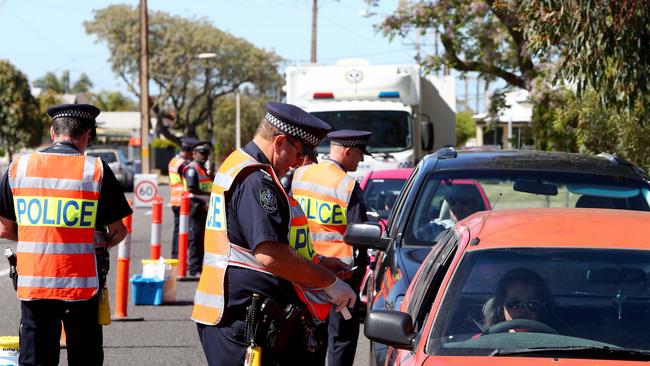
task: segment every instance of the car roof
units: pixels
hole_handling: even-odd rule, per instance
[[[639,249],[650,250],[650,237],[648,233],[648,224],[650,220],[650,212],[626,210],[570,208],[543,208],[539,209],[523,209],[496,211],[484,211],[473,214],[459,223],[462,229],[469,230],[471,243],[466,250],[474,250],[517,247],[561,247]]]
[[[404,180],[408,179],[411,174],[413,170],[412,168],[403,168],[399,169],[374,170],[368,173],[368,175],[371,179],[404,179]]]
[[[428,155],[425,159],[424,165],[426,172],[434,169],[438,171],[447,170],[489,170],[493,169],[500,170],[516,170],[561,172],[604,175],[637,179],[643,179],[637,168],[625,160],[609,155],[596,156],[583,154],[526,150],[492,150],[470,151],[456,151],[450,148],[441,150],[433,154]]]

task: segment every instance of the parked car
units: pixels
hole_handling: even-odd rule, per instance
[[[368,312],[372,310],[394,310],[399,308],[410,282],[425,257],[453,224],[475,212],[486,210],[497,211],[518,208],[563,208],[584,207],[650,211],[650,186],[643,171],[629,163],[609,155],[593,156],[563,153],[528,151],[479,151],[457,152],[450,147],[427,156],[418,165],[405,185],[388,219],[388,224],[382,240],[368,247],[378,250],[375,269],[366,286]],[[387,346],[374,342],[370,342],[371,364],[383,365]]]
[[[650,213],[620,210],[554,208],[479,212],[454,225],[429,253],[410,286],[399,310],[380,310],[369,313],[363,330],[369,339],[389,345],[387,365],[465,365],[469,364],[528,365],[562,364],[567,365],[624,365],[647,364],[650,359],[650,339],[647,335],[650,322],[650,238],[647,230]],[[362,224],[351,229],[346,236],[380,240],[380,227]]]
[[[89,155],[99,157],[108,164],[120,184],[121,184],[125,191],[132,191],[134,182],[134,170],[133,163],[129,161],[121,150],[112,148],[91,148],[86,151],[86,155]]]
[[[379,221],[385,223],[396,200],[404,184],[411,174],[413,170],[412,168],[403,168],[401,169],[375,170],[368,173],[363,179],[360,184],[363,194],[364,201],[368,210],[368,218],[372,221]]]

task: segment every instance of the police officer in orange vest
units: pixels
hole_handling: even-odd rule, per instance
[[[348,223],[367,222],[366,209],[361,190],[357,182],[347,172],[355,171],[367,152],[366,146],[371,135],[370,131],[340,130],[327,134],[331,142],[329,159],[317,164],[313,164],[298,168],[294,174],[292,185],[292,194],[301,205],[308,219],[311,238],[316,251],[321,254],[338,258],[356,268],[346,281],[358,293],[368,262],[367,251],[357,250],[342,240]],[[352,319],[345,320],[340,313],[330,312],[328,331],[328,365],[353,365],[359,331],[359,300],[352,311]]]
[[[49,108],[47,113],[53,118],[50,133],[54,145],[39,152],[22,154],[11,165],[0,183],[0,237],[18,241],[17,247],[18,273],[17,295],[21,302],[20,365],[56,365],[59,361],[59,344],[62,321],[66,331],[68,360],[69,365],[99,365],[103,364],[102,329],[98,322],[98,296],[99,286],[98,269],[95,263],[95,249],[99,242],[110,247],[117,245],[128,233],[121,220],[132,212],[115,177],[107,164],[98,158],[83,154],[95,136],[95,119],[101,111],[92,105],[80,104],[76,105],[60,105]]]
[[[182,197],[184,190],[183,180],[181,174],[186,164],[190,162],[193,158],[193,148],[200,141],[190,137],[183,137],[181,140],[181,147],[180,152],[171,159],[168,164],[168,171],[170,183],[170,205],[173,212],[174,220],[174,226],[171,253],[171,258],[178,258],[178,244],[179,222],[180,209]]]
[[[279,181],[291,168],[300,164],[306,155],[316,160],[314,149],[330,128],[325,122],[291,104],[268,102],[266,115],[260,123],[253,140],[241,149],[235,151],[222,163],[214,179],[206,223],[206,249],[202,273],[195,296],[192,319],[196,322],[200,340],[209,365],[242,365],[246,355],[261,355],[262,365],[283,365],[310,364],[308,351],[312,348],[310,333],[312,316],[325,320],[331,303],[338,311],[354,306],[356,295],[350,287],[332,273],[348,267],[341,260],[316,255],[310,242],[307,221],[298,203],[287,196]],[[257,303],[263,303],[260,314],[252,317]],[[281,326],[267,326],[276,322]]]
[[[193,159],[184,166],[182,172],[185,189],[190,195],[190,203],[189,226],[188,238],[189,260],[188,271],[190,277],[197,277],[201,274],[204,251],[204,235],[208,201],[212,184],[212,178],[207,173],[205,165],[211,150],[211,142],[203,141],[194,145],[193,152]]]

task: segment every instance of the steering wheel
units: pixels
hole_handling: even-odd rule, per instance
[[[509,320],[498,323],[488,328],[484,333],[489,334],[502,333],[507,332],[512,329],[526,329],[527,331],[540,333],[559,334],[555,329],[551,327],[544,323],[535,320],[529,319],[512,319],[514,320]]]

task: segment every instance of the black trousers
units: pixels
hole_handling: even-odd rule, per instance
[[[249,345],[246,341],[246,320],[232,320],[224,319],[219,325],[211,326],[197,323],[197,329],[203,350],[209,366],[222,366],[244,365],[246,350]],[[285,352],[275,353],[262,348],[261,364],[265,366],[302,365],[314,366],[324,365],[325,352],[314,354],[307,352],[304,346],[304,341],[296,331],[291,337],[288,348]]]
[[[189,222],[188,244],[189,250],[189,260],[188,271],[191,276],[199,273],[202,271],[202,267],[204,254],[204,242],[205,226],[208,212],[201,208],[190,213]]]
[[[20,344],[20,354],[19,359],[20,365],[58,365],[59,359],[59,344],[61,333],[61,323],[65,327],[68,359],[68,365],[102,365],[104,357],[103,351],[102,328],[98,323],[98,295],[89,300],[83,301],[68,302],[57,300],[43,300],[21,301]]]
[[[178,259],[178,239],[180,220],[180,206],[171,206],[173,213],[174,221],[174,225],[172,241],[171,250],[171,258]]]
[[[360,318],[360,300],[357,294],[357,300],[354,307],[350,311],[352,316],[350,320],[345,320],[340,312],[336,312],[335,306],[332,306],[328,317],[328,366],[349,366],[353,365],[360,328],[359,316]]]

